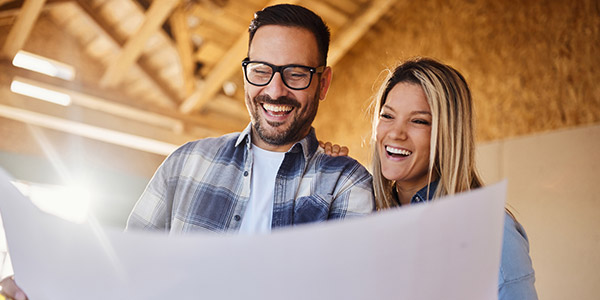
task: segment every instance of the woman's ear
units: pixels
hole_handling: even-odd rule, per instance
[[[331,67],[327,66],[320,77],[320,83],[319,100],[324,100],[327,94],[328,90],[329,89],[332,77],[332,71]]]

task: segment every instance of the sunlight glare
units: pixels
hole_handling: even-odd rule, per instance
[[[47,185],[29,184],[18,182],[14,184],[20,189],[22,193],[30,198],[32,202],[42,210],[46,212],[57,216],[69,221],[77,223],[82,223],[87,220],[91,204],[91,196],[89,190],[78,186],[61,186]]]

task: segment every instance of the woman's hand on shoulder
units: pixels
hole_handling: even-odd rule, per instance
[[[348,156],[349,151],[348,147],[344,146],[341,146],[337,144],[333,144],[330,142],[325,142],[319,141],[319,145],[324,149],[325,154],[335,157],[340,156]]]

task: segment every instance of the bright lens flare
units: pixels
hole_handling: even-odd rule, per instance
[[[14,184],[22,193],[30,198],[32,202],[42,210],[46,212],[57,216],[69,221],[77,223],[82,223],[87,220],[91,204],[91,197],[88,190],[80,187],[72,186],[60,186],[44,185],[26,184],[18,182]]]

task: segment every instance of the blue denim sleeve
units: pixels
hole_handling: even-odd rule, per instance
[[[527,236],[523,227],[510,216],[506,213],[505,218],[501,264],[500,268],[498,290],[499,300],[519,299],[522,300],[536,300],[538,299],[534,284],[535,282],[535,273],[532,266],[532,262],[529,253],[529,244]]]

